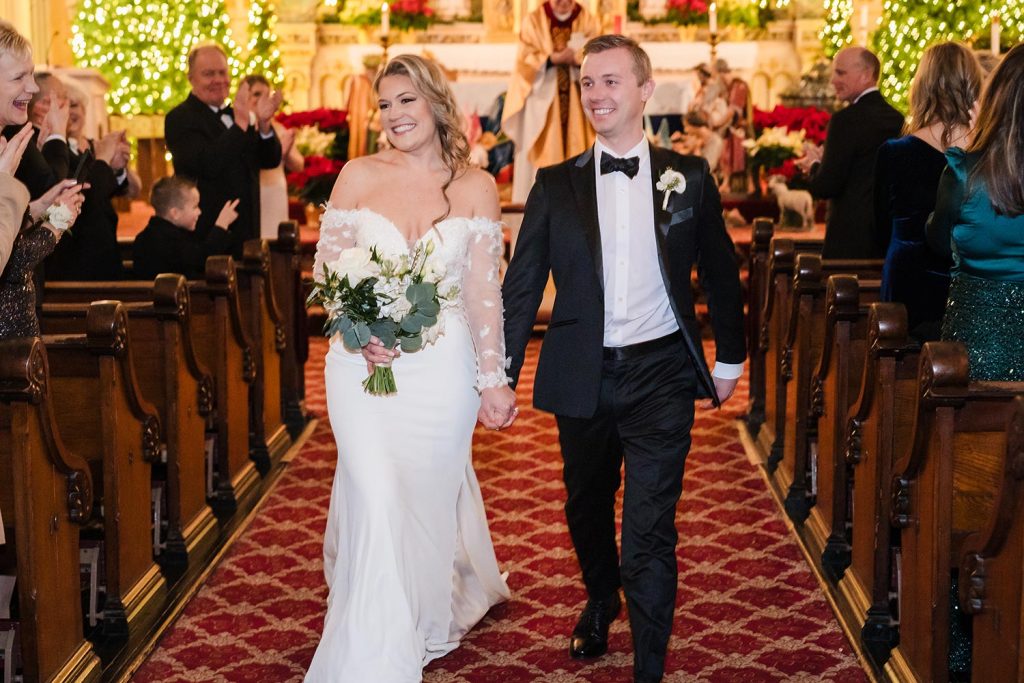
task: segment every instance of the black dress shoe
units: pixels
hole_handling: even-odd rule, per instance
[[[602,600],[589,599],[571,636],[569,650],[570,656],[575,659],[582,659],[599,657],[607,652],[607,637],[610,624],[618,615],[621,609],[621,601],[617,592],[610,597]]]

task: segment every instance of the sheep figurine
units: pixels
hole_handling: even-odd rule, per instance
[[[781,175],[770,175],[767,180],[768,190],[776,196],[780,215],[780,225],[787,225],[787,211],[796,214],[800,219],[800,223],[794,226],[807,230],[813,229],[814,213],[814,202],[810,193],[805,190],[790,190],[787,185],[785,177]]]

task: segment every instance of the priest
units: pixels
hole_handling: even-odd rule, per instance
[[[579,96],[579,66],[583,43],[599,33],[599,23],[585,8],[573,0],[547,0],[523,19],[515,67],[506,96],[502,118],[502,128],[515,145],[512,201],[524,203],[532,185],[537,168],[557,163],[581,153],[593,143],[594,133],[584,115]]]

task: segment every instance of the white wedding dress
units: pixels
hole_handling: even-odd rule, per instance
[[[392,363],[398,394],[384,397],[367,395],[360,386],[368,371],[361,354],[348,351],[338,338],[331,341],[325,371],[328,414],[339,449],[324,543],[324,564],[329,593],[323,633],[305,681],[319,683],[408,683],[422,680],[422,666],[456,648],[463,636],[491,607],[511,597],[496,561],[480,490],[471,462],[471,442],[480,400],[477,389],[507,384],[498,265],[502,247],[501,225],[484,218],[451,217],[420,239],[434,241],[434,256],[445,268],[444,284],[458,285],[460,302],[442,312],[443,335],[434,343],[415,353],[402,354]],[[332,263],[343,249],[353,246],[374,247],[384,255],[399,256],[410,249],[392,221],[368,209],[344,210],[328,208],[322,219],[314,272],[319,279],[323,263]]]

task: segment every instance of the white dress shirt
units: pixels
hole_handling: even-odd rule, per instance
[[[626,346],[667,336],[679,329],[662,276],[655,235],[654,202],[649,143],[643,136],[639,143],[624,154],[616,154],[596,140],[594,148],[597,210],[600,229],[604,284],[604,347]],[[639,157],[639,171],[632,179],[620,172],[600,174],[601,156],[605,153],[618,157]],[[722,379],[734,379],[742,374],[743,364],[716,363],[713,375]]]

